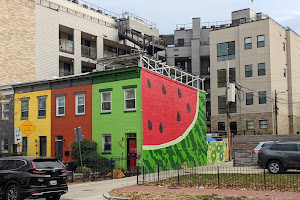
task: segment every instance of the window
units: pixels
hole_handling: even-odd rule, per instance
[[[111,106],[112,100],[111,98],[112,92],[108,91],[110,92],[101,92],[101,111],[102,113],[111,112]]]
[[[254,130],[254,121],[246,121],[246,124],[247,128],[246,126],[247,130]]]
[[[246,93],[246,105],[253,105],[253,92],[249,93]]]
[[[0,141],[0,152],[4,153],[8,153],[8,140],[9,139],[5,138],[1,140]]]
[[[178,46],[184,46],[184,39],[178,39]]]
[[[221,43],[217,44],[217,59],[218,63],[220,61],[231,60],[235,58],[235,42],[233,41],[231,42]]]
[[[252,64],[250,65],[246,65],[245,68],[245,77],[252,77]]]
[[[102,135],[102,152],[111,152],[111,135],[109,134],[104,134],[106,135]]]
[[[65,116],[65,97],[57,97],[56,100],[56,116]]]
[[[76,108],[75,109],[76,115],[84,115],[85,113],[85,94],[78,94],[80,95],[76,95],[75,98],[75,104]]]
[[[126,89],[124,90],[125,100],[125,111],[136,110],[136,89],[132,88],[133,89]]]
[[[257,48],[264,47],[265,45],[265,39],[264,35],[260,35],[258,36],[257,37]]]
[[[218,113],[221,114],[225,114],[227,111],[226,101],[226,97],[224,96],[218,96]],[[229,112],[231,113],[235,113],[237,112],[236,107],[236,102],[229,102]]]
[[[218,83],[218,87],[225,87],[226,85],[226,69],[220,69],[222,70],[218,70],[217,73]],[[236,81],[236,77],[235,68],[230,68],[229,71],[229,82],[234,82]]]
[[[250,49],[252,49],[252,37],[248,37],[244,39],[245,46],[245,50]]]
[[[113,57],[117,56],[117,48],[112,47],[108,46],[107,47],[107,57]]]
[[[225,131],[225,122],[218,122],[218,131]]]
[[[3,101],[2,102],[2,119],[4,120],[8,120],[9,118],[9,101],[5,100]]]
[[[266,74],[265,69],[265,63],[259,63],[258,66],[258,76],[261,76]]]
[[[21,119],[28,119],[29,105],[29,98],[24,98],[26,99],[21,99]]]
[[[22,140],[22,153],[26,154],[27,156],[28,148],[28,142],[27,137],[23,137]]]
[[[285,144],[277,144],[277,150],[280,151],[298,151],[298,149],[297,144],[292,143],[289,143]]]
[[[262,129],[267,129],[268,127],[268,125],[267,120],[259,120],[259,128]]]
[[[262,92],[258,92],[259,96],[259,104],[266,104],[266,91],[260,91]]]
[[[37,97],[38,99],[38,118],[45,118],[46,116],[46,98],[48,97],[44,96],[42,97]]]
[[[243,24],[246,23],[246,18],[240,18],[239,20],[239,24]]]

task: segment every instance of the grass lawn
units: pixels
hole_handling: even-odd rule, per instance
[[[260,190],[288,191],[293,191],[300,192],[300,174],[268,174],[270,173],[262,174],[221,174],[192,174],[184,175],[179,177],[179,186],[188,187],[192,187],[203,186],[206,188],[216,188],[237,189]],[[147,183],[144,185],[160,185],[170,187],[178,186],[178,177],[174,177],[168,179],[162,180],[158,182]]]
[[[242,197],[232,197],[220,196],[215,194],[211,195],[202,195],[192,194],[176,193],[164,192],[166,193],[146,192],[121,192],[113,190],[110,194],[112,196],[124,197],[128,197],[132,199],[133,200],[149,200],[147,199],[156,200],[263,200],[258,198]]]

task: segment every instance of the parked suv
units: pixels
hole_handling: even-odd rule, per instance
[[[300,142],[294,142],[290,141],[282,142],[276,142],[265,144],[258,152],[258,160],[257,164],[262,168],[267,169],[271,173],[276,174],[289,169],[300,169]]]
[[[22,157],[6,157],[4,158],[0,158],[0,199],[11,200],[21,200],[25,198],[30,197],[34,198],[43,197],[49,200],[59,200],[61,195],[66,193],[68,191],[67,180],[67,175],[65,167],[58,159],[54,158],[44,158]]]

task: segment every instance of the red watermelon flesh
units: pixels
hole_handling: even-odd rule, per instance
[[[146,69],[142,69],[142,98],[143,106],[142,104],[143,114],[143,147],[158,146],[169,144],[168,146],[178,142],[176,139],[184,135],[190,126],[192,125],[197,113],[198,105],[197,107],[198,94],[197,90],[185,85],[166,77],[150,71]]]

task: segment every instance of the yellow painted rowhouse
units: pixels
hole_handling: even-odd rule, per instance
[[[22,155],[35,156],[44,156],[51,157],[51,90],[42,90],[44,91],[25,92],[27,93],[19,92],[15,94],[15,106],[14,127],[22,129],[23,141],[20,145],[22,150]]]

